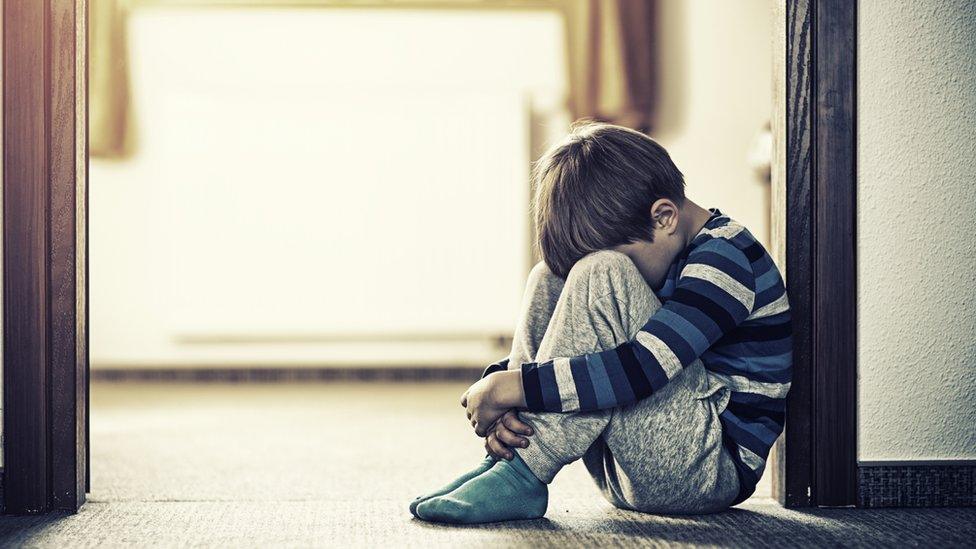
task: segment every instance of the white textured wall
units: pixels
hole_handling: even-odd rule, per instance
[[[974,236],[976,195],[976,7],[968,0],[934,2],[863,0],[859,3],[858,60],[858,168],[859,460],[976,459],[976,240]]]

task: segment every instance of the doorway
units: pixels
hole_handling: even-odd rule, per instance
[[[84,194],[80,190],[88,188],[87,182],[80,176],[84,171],[82,167],[84,163],[76,163],[86,158],[83,154],[79,156],[76,149],[71,156],[74,163],[76,175],[71,178],[75,190],[71,202],[76,207],[72,209],[72,223],[68,225],[75,228],[73,232],[75,247],[64,257],[68,257],[75,277],[71,285],[74,291],[73,305],[70,316],[72,320],[71,324],[72,344],[71,348],[75,351],[70,362],[65,354],[63,361],[64,368],[57,365],[63,363],[48,363],[48,354],[38,354],[36,348],[46,349],[52,348],[46,343],[39,343],[39,348],[26,342],[21,347],[5,345],[5,363],[10,364],[14,360],[19,360],[29,356],[36,366],[33,370],[15,372],[9,369],[5,370],[5,432],[13,436],[15,441],[17,436],[24,436],[21,440],[27,442],[38,440],[37,433],[45,433],[55,425],[70,425],[75,426],[84,425],[85,412],[87,408],[87,395],[84,391],[87,387],[87,345],[82,346],[80,342],[87,340],[88,327],[86,323],[88,318],[87,311],[87,303],[79,296],[88,297],[87,292],[83,291],[84,286],[83,279],[88,280],[84,275],[86,270],[82,268],[86,263],[86,259],[83,253],[84,245],[87,241],[82,239],[86,228],[85,217],[84,202],[81,198]],[[825,185],[834,185],[835,179],[817,179],[811,167],[811,162],[816,162],[803,154],[798,154],[791,152],[794,156],[788,156],[780,166],[784,166],[790,186],[786,187],[785,200],[785,209],[782,213],[783,219],[787,219],[792,225],[786,223],[785,230],[786,234],[784,240],[787,244],[787,259],[794,258],[799,262],[795,264],[791,263],[788,271],[799,273],[789,280],[792,299],[795,308],[799,304],[800,310],[805,312],[808,319],[812,319],[815,311],[823,311],[823,315],[829,312],[829,308],[833,302],[826,297],[827,301],[819,301],[810,297],[804,302],[804,296],[820,297],[821,296],[814,287],[812,278],[804,278],[804,265],[821,270],[829,270],[831,264],[820,256],[815,254],[825,253],[827,251],[813,248],[814,241],[811,236],[822,226],[832,230],[843,232],[845,218],[838,219],[828,218],[823,219],[811,217],[808,212],[813,212],[810,200],[828,200]],[[802,115],[787,106],[793,104],[789,100],[794,99],[801,102],[806,101],[805,105],[809,104],[811,90],[817,91],[810,83],[810,78],[802,76],[803,71],[808,70],[812,62],[811,47],[820,47],[829,48],[832,41],[826,40],[813,44],[813,40],[808,33],[799,32],[804,28],[810,29],[811,24],[817,23],[815,15],[819,10],[828,13],[824,7],[811,6],[805,2],[789,2],[785,7],[788,14],[786,21],[787,28],[783,36],[788,53],[786,57],[788,63],[793,62],[786,70],[787,89],[785,94],[788,100],[784,104],[783,109],[789,113],[795,114],[796,118],[786,117],[787,125],[792,124],[791,128],[797,128],[797,133],[785,132],[786,139],[791,144],[806,143],[802,146],[814,148],[823,147],[823,143],[810,145],[809,140],[809,133],[799,130],[804,127],[809,128],[820,119],[815,117],[809,118],[810,114]],[[792,448],[800,449],[804,444],[807,449],[813,448],[811,442],[815,439],[810,427],[820,424],[829,417],[825,416],[814,420],[807,410],[814,409],[813,403],[823,396],[805,393],[800,389],[801,398],[791,401],[790,423],[796,427],[788,427],[786,438],[787,442],[787,455],[790,459],[780,460],[786,464],[781,468],[785,476],[774,482],[778,485],[789,486],[790,478],[802,478],[805,474],[807,479],[813,470],[813,461],[808,461],[805,465],[801,458],[793,460],[790,441],[794,439],[798,441]],[[21,249],[34,250],[36,246],[46,246],[46,243],[31,240],[17,241],[13,239],[19,234],[13,230],[17,227],[27,227],[32,221],[46,227],[50,227],[50,234],[54,234],[53,229],[63,225],[56,213],[63,210],[55,209],[45,210],[36,212],[36,218],[21,220],[16,216],[10,217],[9,212],[13,211],[11,204],[15,204],[17,200],[21,200],[25,203],[46,195],[47,190],[43,182],[39,180],[36,188],[29,189],[36,194],[21,196],[16,194],[16,188],[5,184],[5,194],[8,214],[5,218],[5,254],[12,254]],[[184,374],[172,374],[176,370],[164,368],[144,368],[140,370],[132,370],[126,374],[126,368],[116,368],[114,373],[105,368],[105,374],[100,374],[96,364],[95,376],[103,375],[108,378],[122,379],[128,377],[137,377],[150,378],[156,375],[162,379],[172,375],[177,377],[186,375],[195,376],[200,379],[206,379],[209,375],[211,379],[230,378],[239,375],[247,376],[253,374],[241,374],[242,371],[258,372],[257,376],[267,376],[271,377],[280,376],[285,370],[263,370],[253,367],[257,364],[250,364],[238,363],[250,368],[240,368],[224,369],[222,373],[213,373],[219,371],[213,367],[214,363],[203,364],[204,368],[189,368],[182,370]],[[17,477],[12,475],[7,475],[7,478],[22,478],[23,480],[12,483],[7,483],[7,488],[13,488],[13,493],[17,498],[21,492],[33,494],[34,506],[25,508],[39,510],[52,505],[52,500],[44,494],[49,494],[52,486],[46,485],[41,488],[36,487],[38,480],[49,463],[53,460],[55,455],[63,455],[59,452],[55,452],[55,447],[43,447],[38,451],[36,446],[28,445],[19,448],[31,448],[34,453],[30,457],[30,462],[27,466],[28,470],[33,471],[34,476]],[[192,320],[184,328],[182,339],[184,345],[192,346],[223,345],[234,345],[241,344],[240,334],[244,333],[250,337],[254,334],[247,334],[246,330],[235,332],[213,332],[206,334],[194,333],[192,323],[195,317],[191,308],[199,304],[192,298],[187,300],[183,305],[189,312],[183,317]],[[63,94],[68,94],[73,101],[71,105],[74,113],[81,113],[81,118],[77,118],[71,127],[71,132],[59,126],[50,126],[48,119],[35,120],[32,122],[42,126],[60,128],[59,131],[65,131],[64,135],[80,135],[73,132],[84,125],[79,122],[83,117],[84,109],[83,95],[76,90],[84,89],[82,82],[84,78],[79,78],[73,81],[72,92],[68,93],[69,88],[64,83],[56,91]],[[359,367],[344,369],[331,368],[331,372],[344,372],[346,373],[319,374],[311,375],[307,373],[296,373],[299,379],[303,376],[307,378],[318,376],[326,377],[333,376],[377,376],[388,375],[394,378],[398,376],[403,377],[433,375],[420,373],[405,374],[406,370],[400,370],[400,373],[380,373],[384,372],[395,372],[395,370],[364,370]],[[18,131],[26,131],[25,127],[20,129],[16,124],[9,124],[10,118],[5,108],[5,160],[13,156],[15,161],[12,168],[10,163],[5,161],[4,165],[5,181],[10,181],[11,174],[17,174],[14,170],[17,166],[16,162],[24,161],[19,157],[15,156],[18,152],[8,145],[14,141],[9,138],[18,135]],[[83,499],[84,490],[79,487],[80,479],[84,477],[82,473],[87,462],[83,454],[75,452],[73,459],[66,461],[72,467],[65,467],[65,471],[75,470],[75,474],[69,476],[76,487],[73,493],[75,503],[59,504],[55,506],[77,507]],[[23,305],[24,310],[39,311],[33,320],[35,324],[41,321],[51,305],[43,296],[49,295],[48,289],[39,293],[39,298]],[[67,393],[59,389],[51,391],[49,387],[61,387],[58,385],[47,385],[49,379],[55,380],[60,379],[56,376],[48,377],[47,372],[63,372],[74,372],[68,379],[76,389],[74,393]],[[7,291],[16,293],[16,284],[27,285],[22,287],[28,287],[35,278],[21,274],[10,272],[11,276],[5,278],[5,287]],[[72,429],[73,437],[64,437],[64,447],[76,449],[85,448],[84,428]],[[13,59],[18,55],[23,55],[22,60],[30,60],[29,52],[19,52],[16,48],[12,51],[9,47],[4,50],[6,66],[11,67],[11,63],[22,58]],[[40,414],[32,417],[42,418],[35,424],[31,425],[20,424],[21,418],[28,417],[20,413],[27,408],[19,408],[23,406],[29,406]],[[797,482],[796,486],[806,488],[804,491],[807,504],[817,501],[817,493],[808,489],[815,484],[808,480]],[[58,272],[70,272],[61,268],[56,256],[52,256],[52,261],[38,265],[38,271],[33,274],[44,273],[56,270],[55,266],[63,270]],[[819,449],[822,466],[817,469],[819,475],[828,475],[827,471],[831,470],[824,457],[829,453],[826,445],[819,445]],[[504,341],[504,334],[491,333],[486,337],[478,335],[481,340],[481,345],[494,345],[496,341]],[[264,335],[258,336],[259,344],[263,340],[263,344],[277,345],[281,334]],[[69,402],[59,405],[49,399],[48,395],[62,395],[69,394],[73,395]],[[531,151],[542,144],[544,140],[535,141],[531,139],[527,139],[528,152],[523,151],[527,157],[532,157]],[[10,464],[14,471],[19,471],[26,461],[17,461],[15,452],[9,456],[15,460]],[[72,13],[74,18],[70,20],[71,28],[75,30],[74,21],[81,21],[84,12],[76,9]],[[5,332],[9,338],[13,333],[15,324],[9,322],[10,317],[5,317]],[[795,500],[790,500],[790,489],[786,489],[781,496],[794,505],[803,504],[802,498]],[[812,329],[812,320],[806,321],[800,320],[797,329],[802,331]],[[74,51],[84,51],[78,45],[82,39],[83,34],[72,34],[75,38]],[[355,335],[352,347],[359,347],[368,342],[362,340],[360,335]],[[297,339],[308,344],[309,334],[297,334],[301,337],[292,336],[292,344]],[[16,393],[22,396],[14,395],[16,389],[28,386],[34,388],[34,392]],[[232,190],[225,187],[217,191],[208,191],[226,197]],[[206,219],[206,211],[189,212],[197,217],[193,218],[197,220]],[[189,269],[184,269],[183,280],[192,279],[192,264]],[[27,164],[33,166],[41,166],[45,170],[50,168],[39,159],[33,159],[37,164]],[[69,410],[68,416],[59,416],[50,412],[64,409]],[[28,15],[39,18],[48,17],[42,10],[37,13],[32,12]],[[784,135],[777,133],[777,127],[774,121],[772,128],[774,140]],[[215,258],[208,257],[202,251],[197,258],[206,261],[214,261]],[[39,42],[53,40],[55,33],[38,38]],[[154,5],[153,9],[164,9],[159,6],[166,2],[146,2],[147,5]],[[5,88],[5,106],[8,104],[6,99],[10,97],[6,92],[15,86],[9,83]],[[531,257],[527,252],[524,256],[523,266],[530,264]],[[760,193],[768,192],[755,181],[757,186],[753,188],[752,193],[758,189]],[[76,138],[72,142],[80,148],[84,140],[83,138]],[[521,204],[525,204],[528,194],[527,192],[518,197]],[[541,2],[535,9],[543,11],[549,10],[552,6],[542,6]],[[311,338],[321,344],[322,337],[320,334],[313,334]],[[821,258],[819,263],[814,264],[804,257],[808,258],[813,257]],[[810,364],[826,364],[826,356],[821,358],[824,362],[814,362],[812,358]],[[459,370],[451,375],[470,375],[471,371],[464,373]],[[814,375],[812,368],[806,370],[803,376]],[[794,217],[790,216],[790,211],[806,213]],[[572,64],[567,64],[567,73],[573,74]],[[225,231],[219,236],[224,239],[228,238],[229,231]],[[12,306],[11,302],[6,301],[5,310],[9,311]],[[811,356],[808,351],[808,355],[801,355],[800,360],[807,360]],[[117,231],[124,231],[128,227],[120,226],[113,229]],[[827,81],[824,76],[818,74],[818,82]],[[5,45],[12,38],[9,32],[5,37]],[[237,321],[241,315],[232,315],[231,320]],[[211,285],[217,291],[224,289],[217,285]],[[83,71],[74,70],[71,74],[83,74]],[[755,130],[758,137],[761,133],[761,126]],[[9,11],[5,11],[5,17],[13,17]],[[245,203],[240,211],[247,211],[248,207]],[[10,439],[8,438],[5,447],[11,447]],[[777,165],[775,160],[772,164],[774,173]],[[113,402],[126,402],[124,397]],[[51,251],[42,247],[42,251],[46,254]],[[808,350],[812,344],[811,340],[807,340]],[[10,413],[14,414],[15,421],[10,420]],[[836,368],[846,368],[845,362]],[[649,125],[647,128],[653,133],[653,126]],[[453,344],[458,341],[451,340],[445,343]],[[825,338],[827,334],[822,334],[816,337]],[[40,335],[42,331],[36,331],[39,337],[47,337]],[[525,119],[531,122],[533,118],[529,116]],[[818,188],[823,190],[814,193],[814,189]],[[825,207],[816,211],[826,212]],[[854,370],[842,370],[845,374]],[[662,136],[662,141],[667,145],[666,139]],[[330,342],[329,337],[325,337],[326,343]],[[816,234],[826,235],[830,233],[824,232]],[[836,314],[843,314],[846,310],[842,310]],[[313,369],[308,371],[326,371]],[[848,401],[844,401],[844,405],[850,404]],[[13,429],[7,429],[8,423]],[[73,364],[73,369],[66,367]],[[302,371],[293,369],[292,372],[298,372]],[[819,409],[824,414],[822,405]],[[815,24],[812,28],[819,29]],[[837,75],[839,81],[842,75]],[[673,110],[667,112],[673,115]],[[775,221],[770,225],[775,227]],[[187,242],[191,244],[200,244],[193,242]],[[12,255],[7,255],[9,264],[9,259]],[[798,185],[793,186],[794,180]],[[777,194],[773,191],[774,199]],[[133,374],[132,371],[142,372]],[[55,418],[62,417],[63,421]],[[16,28],[16,24],[9,27]],[[525,223],[524,219],[518,223]],[[846,477],[839,477],[843,481]],[[625,107],[630,105],[624,102]],[[266,373],[270,371],[279,373]],[[163,197],[164,202],[168,197]],[[790,246],[791,241],[795,246]],[[93,398],[94,403],[98,398]],[[62,437],[55,440],[61,441]],[[18,19],[18,23],[24,20]],[[822,131],[819,135],[825,135]],[[676,144],[676,148],[682,148]],[[30,157],[24,157],[29,161]],[[823,203],[824,207],[829,203]],[[60,242],[56,238],[54,242]],[[252,341],[249,345],[255,345]],[[246,351],[241,355],[247,355]],[[5,471],[11,471],[8,467]],[[821,187],[815,185],[820,183]],[[445,344],[444,340],[439,342]],[[837,408],[843,410],[848,408]],[[78,57],[74,56],[77,62]],[[768,103],[773,104],[773,100]],[[638,120],[638,125],[642,122]],[[742,141],[737,139],[737,143]],[[8,504],[12,500],[8,499]],[[23,483],[19,485],[16,482]],[[770,31],[770,35],[774,34]],[[752,169],[751,165],[748,169]],[[189,360],[186,364],[190,364]],[[200,366],[199,362],[196,366]]]

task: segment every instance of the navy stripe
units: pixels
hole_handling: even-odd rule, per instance
[[[722,333],[727,333],[735,327],[736,323],[732,314],[712,300],[696,292],[694,292],[682,287],[678,287],[673,295],[672,300],[700,309],[716,324]]]
[[[730,396],[730,402],[736,402],[759,408],[777,412],[785,412],[786,406],[786,399],[776,399],[762,395],[751,393],[732,392]]]
[[[539,379],[545,410],[549,411],[562,412],[561,401],[555,376],[555,372],[552,361],[548,361],[542,364],[538,370],[539,374]]]
[[[675,300],[670,300],[664,305],[671,311],[684,317],[691,323],[698,327],[707,340],[711,341],[715,341],[721,337],[722,333],[718,325],[713,320],[700,310]]]
[[[775,268],[775,264],[769,255],[764,255],[751,263],[753,274],[757,279],[760,278],[768,272],[772,270],[776,270],[778,274],[778,269]]]
[[[674,330],[670,327],[660,322],[655,321],[649,324],[649,332],[658,337],[676,356],[682,365],[686,366],[693,362],[698,355],[692,346]]]
[[[756,293],[754,308],[758,310],[758,309],[775,301],[785,294],[785,289],[781,281],[773,286],[773,287]]]
[[[792,337],[792,328],[791,319],[787,320],[778,324],[755,326],[744,324],[729,332],[715,343],[716,346],[722,346],[741,343],[763,342],[776,341]]]
[[[765,460],[767,458],[770,447],[755,435],[741,428],[732,421],[725,419],[725,416],[733,414],[727,409],[720,414],[725,434],[728,433],[739,445],[748,449]]]
[[[585,356],[579,356],[570,358],[570,366],[573,379],[578,397],[580,410],[597,410],[599,407],[592,381],[590,377]]]
[[[633,348],[634,344],[629,342],[622,345],[618,348],[618,352],[624,371],[627,376],[630,386],[634,395],[635,400],[639,400],[648,396],[653,392],[649,381],[645,375],[641,366],[635,355]]]
[[[732,457],[739,479],[739,492],[735,499],[731,504],[733,506],[744,501],[753,494],[759,479],[751,469],[741,461],[737,445],[734,439],[724,434],[723,439],[723,443],[727,451]]]
[[[769,356],[783,355],[792,351],[792,338],[788,338],[783,340],[770,341],[759,343],[751,343],[747,342],[734,344],[729,344],[717,347],[712,348],[719,351],[724,355],[755,356],[759,354]],[[756,351],[761,348],[761,353]]]
[[[643,345],[637,344],[633,346],[634,353],[640,363],[644,365],[645,375],[648,379],[653,391],[657,391],[668,383],[668,379],[665,372],[655,357]]]
[[[542,395],[542,389],[539,382],[538,367],[537,363],[528,363],[522,365],[521,373],[523,388],[527,409],[531,411],[545,411]]]
[[[749,422],[765,418],[771,421],[775,424],[775,432],[781,432],[785,417],[785,413],[783,412],[762,409],[749,404],[739,402],[735,402],[730,400],[726,408],[737,417],[746,422]]]
[[[766,255],[766,251],[758,241],[754,241],[742,250],[743,253],[750,262],[751,263],[756,262],[765,255]]]
[[[497,372],[506,370],[508,365],[509,360],[507,358],[497,362],[493,363],[488,366],[482,374],[482,378],[486,377],[491,374]]]
[[[614,394],[616,402],[616,406],[634,402],[635,400],[633,393],[628,383],[626,374],[623,370],[623,366],[617,349],[613,349],[600,354],[607,371],[610,384]]]

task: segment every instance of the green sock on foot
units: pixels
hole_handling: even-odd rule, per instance
[[[424,520],[457,524],[469,524],[540,518],[544,515],[548,504],[548,486],[537,479],[522,459],[516,453],[511,461],[500,460],[488,470],[463,484],[448,494],[427,499],[416,507],[416,516]]]
[[[418,497],[411,502],[409,506],[410,511],[414,516],[418,516],[416,510],[419,504],[431,498],[443,495],[451,492],[469,480],[477,476],[490,469],[495,464],[495,459],[488,455],[476,468],[463,474],[448,484],[433,492]]]

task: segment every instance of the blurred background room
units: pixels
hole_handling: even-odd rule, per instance
[[[399,461],[400,478],[390,497],[401,499],[476,460],[482,450],[456,401],[487,364],[506,356],[525,277],[536,260],[530,213],[530,164],[578,118],[596,118],[644,130],[666,147],[685,176],[689,195],[704,206],[719,206],[769,244],[769,176],[773,0],[426,0],[90,0],[90,287],[93,498],[210,498],[278,494],[302,497],[353,489],[358,480],[336,474],[335,463],[354,463],[366,474],[387,472]],[[443,452],[434,465],[425,453],[433,448]]]

